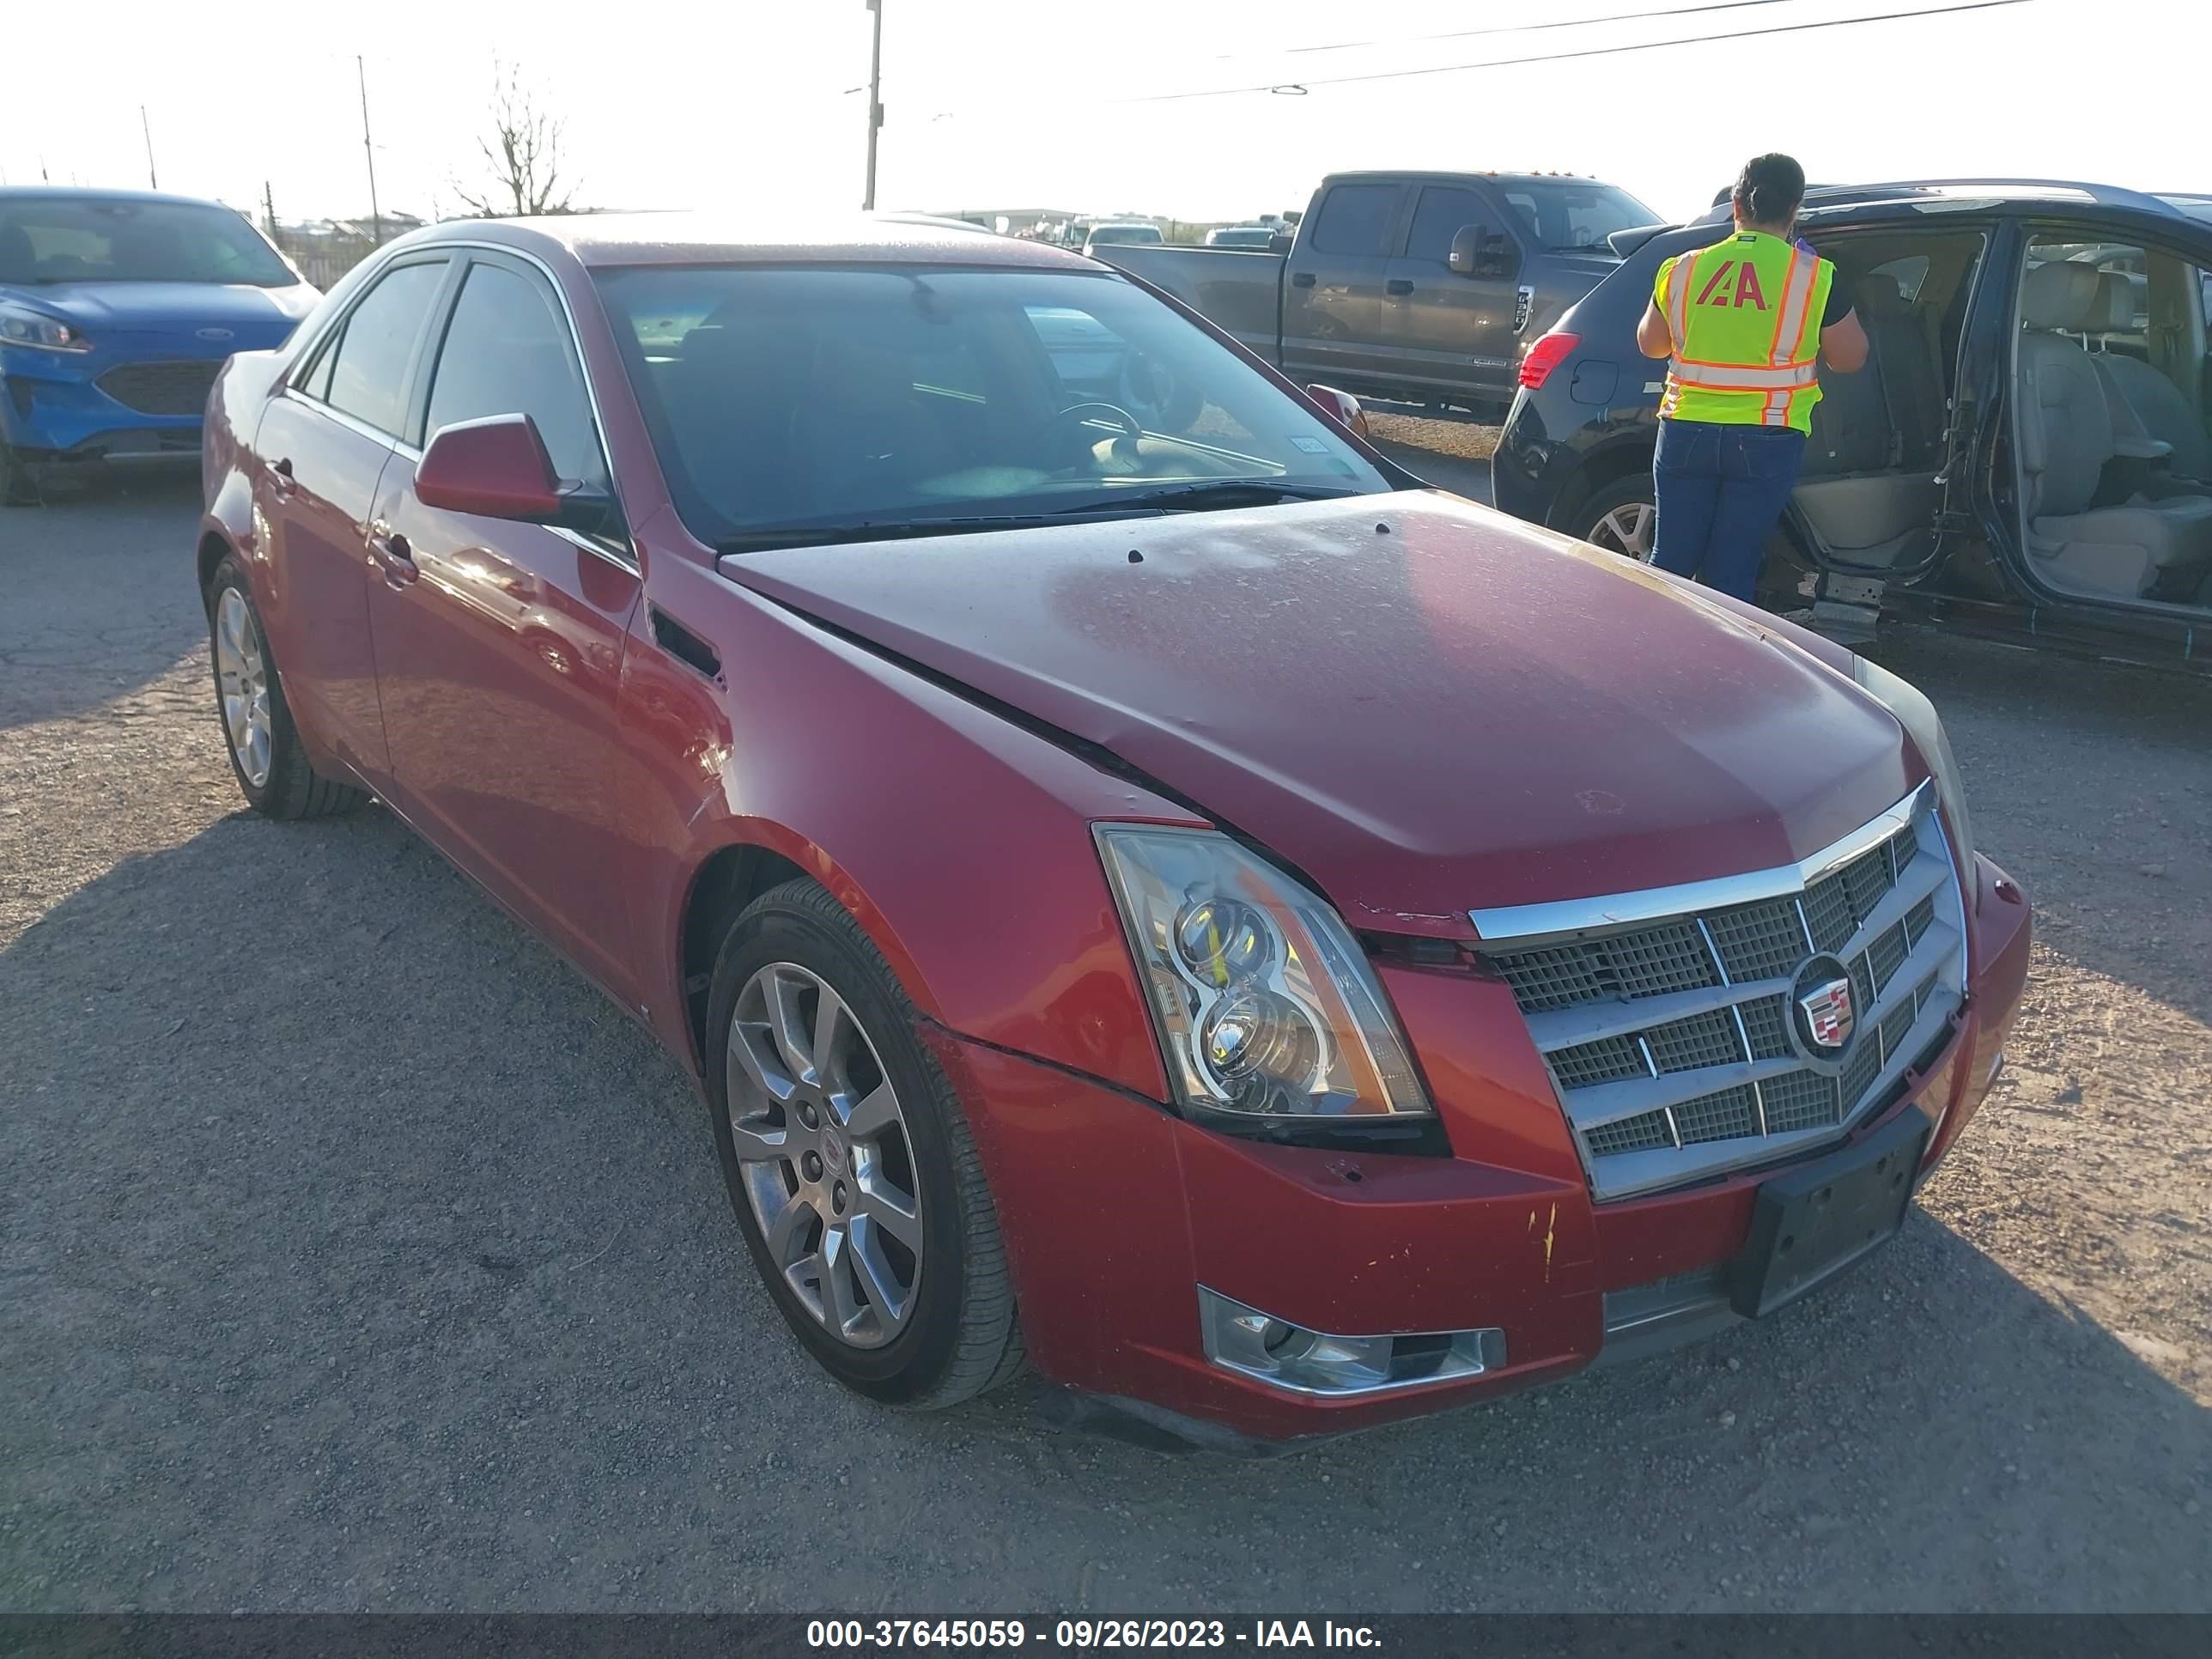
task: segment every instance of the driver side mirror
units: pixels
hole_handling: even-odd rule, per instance
[[[1453,238],[1447,260],[1449,269],[1455,274],[1478,279],[1508,280],[1516,272],[1519,262],[1518,248],[1507,236],[1492,234],[1484,224],[1472,224],[1462,227]]]
[[[1348,392],[1316,383],[1306,387],[1308,394],[1335,422],[1364,440],[1370,436],[1367,419],[1358,399]]]
[[[614,503],[609,494],[559,480],[534,421],[527,414],[514,413],[458,422],[441,428],[434,434],[415,471],[414,493],[424,504],[442,510],[596,532],[606,532],[613,517]]]

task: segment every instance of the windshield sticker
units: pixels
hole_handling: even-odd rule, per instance
[[[1329,446],[1323,440],[1306,435],[1293,435],[1288,440],[1293,447],[1306,453],[1323,455],[1330,453]]]

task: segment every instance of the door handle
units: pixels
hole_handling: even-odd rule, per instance
[[[1292,286],[1303,289],[1309,289],[1314,287],[1316,280],[1315,273],[1308,270],[1293,273],[1291,279]]]
[[[274,461],[271,469],[272,475],[271,486],[272,493],[281,497],[289,495],[295,485],[294,465],[288,456]]]
[[[1386,283],[1386,293],[1395,296],[1409,296],[1413,293],[1415,285],[1412,279],[1389,279]]]
[[[387,585],[397,590],[417,580],[421,573],[412,559],[411,549],[404,536],[394,532],[380,520],[370,526],[368,544],[374,562],[381,568]]]

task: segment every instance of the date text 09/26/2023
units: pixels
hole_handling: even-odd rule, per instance
[[[818,1620],[807,1623],[808,1648],[820,1650],[910,1648],[1017,1649],[1033,1643],[1057,1649],[1282,1649],[1297,1648],[1375,1649],[1382,1644],[1371,1626],[1298,1619],[1250,1620],[1138,1619],[1016,1619]]]

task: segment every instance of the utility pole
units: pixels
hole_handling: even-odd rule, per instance
[[[879,98],[880,82],[882,0],[866,0],[866,7],[873,15],[871,71],[868,91],[868,120],[866,185],[863,210],[872,211],[875,208],[878,134],[884,120],[884,109]]]
[[[273,206],[273,195],[269,181],[264,180],[264,223],[268,236],[274,241],[277,234],[277,222]]]
[[[150,126],[148,118],[146,105],[141,104],[142,130],[144,135],[147,156],[149,166],[149,188],[158,191],[158,180],[155,171],[153,148],[150,137]]]
[[[371,210],[373,246],[380,246],[381,239],[380,208],[378,204],[365,78],[365,67],[362,56],[356,55],[356,64],[362,116],[364,151],[367,161]]]

